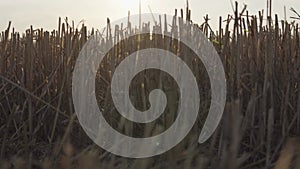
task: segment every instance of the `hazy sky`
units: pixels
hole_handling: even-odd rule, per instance
[[[109,17],[112,21],[126,16],[129,9],[133,15],[138,13],[138,4],[139,0],[91,0],[87,1],[79,0],[6,0],[0,0],[0,30],[3,31],[7,26],[10,19],[17,31],[23,31],[31,25],[35,28],[42,28],[49,30],[55,29],[57,27],[58,17],[67,18],[75,21],[75,24],[82,20],[85,20],[86,25],[98,28],[102,28],[106,22],[106,18]],[[217,25],[219,16],[226,17],[228,13],[232,14],[231,1],[229,0],[189,0],[190,6],[192,10],[192,19],[196,22],[201,23],[203,22],[203,18],[207,13],[210,16],[212,25]],[[186,0],[142,0],[142,12],[149,13],[149,5],[151,8],[153,13],[164,13],[172,15],[175,8],[184,8],[186,5]],[[284,7],[286,5],[287,13],[287,17],[293,16],[293,14],[289,9],[292,7],[300,12],[300,0],[273,0],[273,13],[278,13],[280,18],[283,19]],[[257,14],[258,11],[262,9],[266,9],[266,0],[238,0],[241,8],[244,3],[248,5],[248,9],[251,14]]]

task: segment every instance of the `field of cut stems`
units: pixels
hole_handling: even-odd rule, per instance
[[[113,128],[124,134],[135,137],[146,137],[159,134],[166,130],[175,121],[179,97],[178,86],[168,74],[157,70],[146,70],[136,76],[130,87],[131,102],[140,110],[147,110],[149,106],[148,96],[151,90],[160,88],[167,94],[168,104],[164,113],[157,121],[147,124],[133,123],[118,114],[117,110],[112,108],[110,89],[111,78],[116,67],[130,52],[149,47],[171,51],[184,60],[194,73],[199,86],[201,102],[201,110],[196,124],[186,138],[176,147],[161,155],[143,159],[132,159],[116,156],[95,145],[84,132],[77,119],[72,101],[72,75],[76,60],[83,45],[97,31],[82,24],[80,29],[76,28],[73,22],[59,20],[57,29],[52,31],[30,28],[24,32],[15,32],[10,23],[7,29],[0,33],[0,169],[28,169],[33,168],[50,169],[54,168],[69,169],[73,168],[84,169],[174,169],[218,169],[259,169],[266,168],[287,169],[300,167],[300,32],[299,21],[290,22],[282,21],[276,16],[263,16],[262,10],[256,15],[249,15],[246,9],[239,11],[237,2],[235,13],[225,18],[220,18],[218,31],[211,30],[207,16],[204,23],[197,25],[214,45],[221,58],[227,78],[227,102],[221,123],[212,137],[204,144],[197,144],[199,134],[210,105],[210,84],[204,65],[184,45],[170,37],[188,36],[197,43],[197,35],[193,34],[190,24],[196,24],[191,21],[191,12],[188,8],[174,13],[179,19],[174,19],[172,23],[163,22],[164,15],[158,21],[157,25],[142,24],[142,30],[153,30],[153,34],[143,34],[138,42],[133,35],[138,29],[131,27],[129,15],[127,23],[111,28],[109,18],[107,28],[103,34],[102,44],[115,43],[118,38],[125,38],[110,51],[101,64],[96,79],[96,89],[98,105],[105,112],[104,116]],[[170,25],[171,29],[163,29]]]

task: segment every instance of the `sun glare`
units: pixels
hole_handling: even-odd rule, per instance
[[[119,0],[123,2],[122,3],[126,8],[131,9],[135,9],[139,8],[139,0]]]

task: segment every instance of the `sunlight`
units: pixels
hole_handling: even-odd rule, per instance
[[[139,7],[139,0],[120,0],[125,7],[129,9],[138,9]],[[141,0],[142,2],[144,1],[142,0]]]

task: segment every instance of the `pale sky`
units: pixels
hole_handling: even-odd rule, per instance
[[[7,26],[9,21],[12,21],[12,26],[16,28],[17,31],[23,31],[32,25],[36,28],[43,28],[47,30],[52,30],[57,28],[58,16],[63,18],[67,17],[71,20],[74,20],[76,24],[85,19],[85,24],[99,29],[105,26],[107,16],[113,21],[127,16],[128,10],[130,10],[132,14],[137,14],[139,10],[138,5],[139,0],[91,0],[87,1],[77,0],[0,0],[0,31],[3,31]],[[209,14],[211,20],[210,22],[215,30],[219,16],[226,17],[228,13],[232,14],[231,0],[189,0],[190,7],[192,11],[192,21],[202,24],[204,15]],[[186,0],[142,0],[142,12],[149,13],[149,5],[151,8],[153,13],[159,13],[173,15],[175,7],[178,9],[186,7]],[[287,13],[287,18],[294,15],[289,9],[292,7],[300,13],[300,0],[273,0],[273,13],[279,14],[280,19],[283,19],[284,7],[286,5]],[[251,14],[256,14],[259,10],[264,9],[266,10],[267,0],[237,0],[240,4],[240,8],[242,8],[242,4],[247,4]]]

